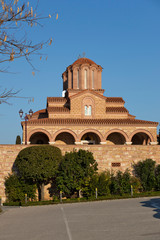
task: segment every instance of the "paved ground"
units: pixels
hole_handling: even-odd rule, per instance
[[[107,240],[160,240],[160,198],[147,198],[123,200],[117,200],[88,203],[68,204],[20,208],[6,208],[4,213],[0,215],[0,240],[76,240]]]

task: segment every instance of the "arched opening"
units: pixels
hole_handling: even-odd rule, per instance
[[[118,132],[114,132],[110,134],[109,134],[106,140],[108,146],[109,145],[124,145],[126,141],[125,137],[120,133]]]
[[[38,133],[34,133],[33,136],[32,134],[29,140],[31,144],[49,144],[49,139],[47,135],[41,132],[36,132]]]
[[[59,134],[58,134],[55,139],[55,143],[58,144],[59,144],[66,145],[64,144],[69,145],[73,145],[75,143],[75,139],[72,134],[71,134],[67,132],[63,132]]]
[[[142,132],[138,132],[140,133],[137,133],[133,136],[131,140],[133,146],[134,145],[149,145],[149,144],[151,141],[150,137],[145,133]]]
[[[82,136],[81,141],[83,144],[90,144],[88,145],[100,144],[101,141],[99,136],[95,133],[91,132],[87,132],[89,133],[86,133]]]

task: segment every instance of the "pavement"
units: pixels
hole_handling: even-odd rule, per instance
[[[0,240],[52,240],[81,240],[79,239],[88,240],[103,240],[107,239],[112,240],[160,240],[160,197],[153,197],[151,198],[144,198],[106,201],[81,203],[42,206],[28,207],[3,207],[4,212],[0,216]]]

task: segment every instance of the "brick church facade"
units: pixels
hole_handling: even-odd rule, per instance
[[[108,97],[104,96],[104,91],[101,87],[101,79],[102,67],[91,60],[87,58],[80,58],[71,65],[67,67],[66,71],[62,74],[63,82],[63,97],[48,97],[46,109],[39,110],[33,114],[32,118],[28,120],[27,127],[27,142],[31,144],[40,144],[87,145],[96,145],[100,144],[107,145],[153,145],[157,144],[157,122],[147,121],[135,119],[124,106],[125,102],[121,97]],[[25,123],[22,121],[23,133],[23,143],[25,139]]]

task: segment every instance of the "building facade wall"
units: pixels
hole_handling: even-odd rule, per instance
[[[120,132],[127,138],[125,142],[131,142],[132,136],[138,132],[144,132],[150,136],[151,136],[151,142],[156,142],[157,140],[157,129],[156,127],[144,126],[119,126],[121,125],[116,126],[92,125],[93,126],[77,125],[29,125],[27,127],[27,134],[28,140],[27,139],[28,143],[30,138],[35,132],[44,132],[49,138],[49,142],[54,142],[56,137],[58,133],[68,131],[70,131],[71,134],[75,134],[76,138],[76,142],[79,142],[82,134],[85,131],[90,132],[95,131],[101,135],[101,142],[105,142],[108,135],[112,133],[113,132]],[[25,130],[24,133],[23,140],[24,142],[25,136]]]
[[[121,146],[117,145],[112,146],[102,145],[64,145],[55,145],[61,149],[63,156],[67,152],[82,149],[87,150],[92,152],[98,164],[99,171],[103,171],[107,170],[111,171],[115,171],[119,170],[124,171],[128,168],[128,169],[132,170],[133,164],[139,161],[147,159],[145,158],[150,158],[154,160],[158,164],[160,164],[160,145],[153,146],[149,145],[145,146],[141,145],[135,146],[137,145],[131,145],[129,146],[125,145]],[[3,203],[6,199],[5,192],[5,188],[4,184],[5,178],[11,171],[15,160],[19,152],[30,145],[0,145],[0,194],[1,195]],[[46,198],[50,198],[47,192],[46,193]]]

